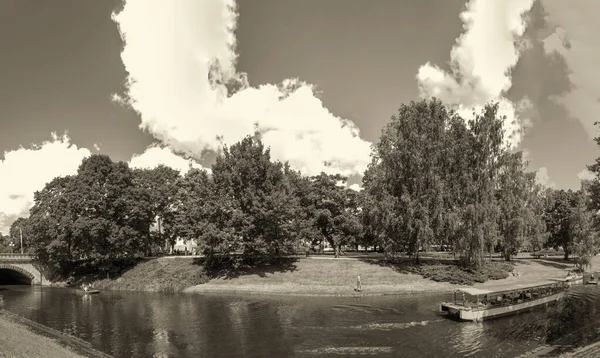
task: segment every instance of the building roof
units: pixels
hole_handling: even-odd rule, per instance
[[[458,291],[466,293],[470,295],[483,295],[493,293],[504,292],[508,291],[521,290],[548,285],[554,284],[558,281],[552,280],[542,280],[533,282],[525,283],[517,283],[497,285],[493,285],[485,287],[478,288],[472,287],[459,288]]]

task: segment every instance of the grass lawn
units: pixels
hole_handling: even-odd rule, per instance
[[[396,294],[430,292],[448,292],[462,285],[445,282],[439,282],[422,277],[423,272],[418,270],[409,261],[407,265],[397,264],[390,264],[376,260],[314,257],[306,259],[291,259],[282,267],[257,268],[215,278],[206,283],[188,288],[184,292],[235,292],[273,294],[352,296]],[[514,264],[509,264],[518,275],[484,282],[474,283],[478,287],[515,282],[525,282],[565,276],[564,268],[573,263],[560,263],[544,260],[515,260]],[[361,276],[363,291],[359,293],[354,291],[358,274]],[[438,272],[445,270],[454,275],[447,265],[433,270]]]
[[[118,279],[105,279],[93,282],[94,287],[101,289],[164,292],[178,292],[188,287],[200,284],[209,281],[202,266],[195,257],[189,256],[187,257],[164,257],[146,260],[139,263],[124,273]]]
[[[54,340],[31,332],[27,327],[13,321],[0,313],[0,357],[23,358],[76,358],[83,357],[64,347]]]
[[[354,296],[433,292],[448,292],[460,286],[472,285],[477,287],[514,282],[525,282],[556,277],[564,277],[566,267],[573,266],[572,262],[560,258],[516,259],[512,264],[506,264],[499,260],[481,272],[467,272],[452,265],[451,261],[436,261],[432,259],[423,259],[423,265],[415,266],[412,261],[406,260],[390,263],[367,255],[366,257],[343,257],[336,259],[331,256],[312,256],[308,258],[288,258],[271,265],[258,268],[234,271],[226,271],[209,274],[203,268],[199,258],[191,257],[164,257],[143,261],[127,271],[120,278],[95,281],[94,286],[100,289],[175,292],[181,291],[192,292],[230,292],[330,296]],[[361,292],[355,292],[357,275],[360,275],[363,287]],[[517,272],[519,276],[512,276],[511,271]],[[600,268],[600,256],[597,263]]]

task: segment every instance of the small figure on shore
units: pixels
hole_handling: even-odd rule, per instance
[[[359,292],[362,291],[362,287],[361,278],[359,274],[357,277],[357,286],[355,290],[355,291]]]

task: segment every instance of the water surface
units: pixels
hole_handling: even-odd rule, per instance
[[[236,295],[165,294],[132,292],[103,292],[97,295],[84,295],[72,289],[44,288],[25,286],[2,286],[0,290],[8,310],[53,328],[89,341],[97,349],[117,357],[289,357],[344,356],[348,355],[390,357],[515,357],[544,345],[580,345],[600,341],[600,336],[596,327],[600,327],[600,287],[576,287],[558,304],[550,308],[482,323],[460,323],[438,316],[436,312],[439,301],[450,299],[449,295],[394,296],[359,298],[333,298],[242,296]]]

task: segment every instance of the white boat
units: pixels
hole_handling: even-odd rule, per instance
[[[550,280],[558,282],[563,282],[570,286],[579,284],[583,284],[584,280],[584,276],[582,275],[570,275],[564,278],[554,278]]]
[[[99,292],[101,291],[97,290],[91,288],[93,287],[84,285],[81,288],[83,293],[86,294],[96,294],[101,293]]]
[[[565,280],[545,280],[527,284],[508,284],[491,286],[484,288],[461,288],[455,291],[453,302],[441,302],[440,311],[456,319],[467,321],[478,321],[512,314],[557,301],[563,296],[570,283]]]

